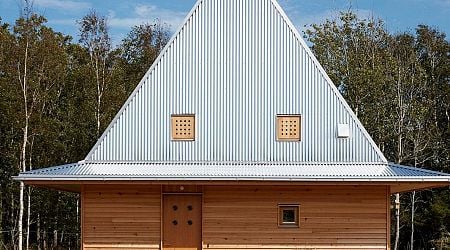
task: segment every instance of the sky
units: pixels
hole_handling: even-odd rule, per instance
[[[108,16],[111,36],[114,44],[118,45],[130,30],[132,26],[144,23],[153,23],[158,19],[167,24],[172,33],[179,27],[187,14],[194,5],[197,0],[33,0],[34,10],[46,17],[49,25],[55,30],[72,36],[75,42],[79,39],[77,21],[93,9],[102,15]],[[350,8],[363,17],[374,17],[383,19],[389,31],[395,33],[407,31],[412,32],[418,24],[425,24],[438,28],[450,36],[450,0],[278,0],[288,16],[299,30],[303,31],[309,24],[322,22],[326,19],[336,17],[340,11],[344,11]],[[13,23],[19,15],[23,0],[0,0],[0,16],[4,22]]]

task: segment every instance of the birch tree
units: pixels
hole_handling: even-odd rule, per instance
[[[33,86],[29,81],[29,66],[30,48],[35,41],[36,27],[38,27],[42,20],[40,20],[33,14],[31,4],[27,1],[25,1],[24,11],[21,19],[18,20],[15,27],[15,31],[18,35],[17,44],[19,57],[17,61],[17,77],[22,91],[23,101],[23,138],[20,157],[20,171],[27,171],[26,164],[27,149],[30,118],[35,107],[38,89]],[[19,202],[18,231],[18,249],[22,250],[23,246],[23,226],[24,194],[24,183],[20,181]]]
[[[47,248],[53,246],[61,248],[77,247],[77,241],[75,236],[79,234],[76,212],[77,196],[61,192],[59,200],[55,191],[29,188],[29,192],[24,191],[21,205],[19,199],[19,185],[10,178],[22,170],[22,160],[26,159],[25,169],[44,167],[77,161],[85,155],[92,145],[97,129],[92,126],[98,120],[92,115],[97,99],[91,97],[97,95],[96,83],[92,67],[91,55],[86,47],[73,42],[62,34],[53,31],[44,24],[45,18],[32,14],[29,19],[20,17],[13,27],[1,22],[0,37],[0,131],[0,151],[1,197],[0,204],[3,209],[0,222],[5,236],[0,248],[10,249],[18,247],[18,230],[22,229],[22,248],[28,247]],[[101,124],[107,123],[127,98],[128,92],[116,92],[116,87],[126,86],[131,89],[138,83],[125,81],[124,78],[117,77],[117,86],[112,86],[113,81],[108,79],[101,101],[100,112]],[[127,72],[121,65],[112,66],[112,54],[107,62],[110,75],[118,76]],[[24,144],[24,107],[26,102],[28,117],[28,130],[26,144]],[[155,48],[152,56],[145,63],[150,65],[163,45],[158,43],[151,43]],[[23,210],[20,221],[24,224],[19,227],[19,218],[20,204]],[[34,227],[37,231],[38,237],[29,234]],[[22,89],[24,77],[26,81],[26,91]],[[26,156],[20,158],[24,147]],[[27,55],[27,64],[24,68],[25,54]],[[25,92],[27,101],[23,101]]]
[[[363,124],[381,142],[391,135],[386,126],[377,126],[386,122],[386,110],[378,108],[382,106],[386,106],[389,99],[385,98],[386,86],[386,77],[391,66],[387,48],[390,35],[386,30],[382,21],[374,18],[366,19],[361,19],[353,12],[349,11],[340,13],[339,17],[334,20],[328,20],[321,24],[313,24],[304,34],[313,45],[312,49],[318,59],[324,67],[328,74]],[[375,102],[379,105],[371,105]]]
[[[21,242],[26,245],[27,239],[18,240],[17,230],[22,229],[28,234],[21,236],[29,238],[29,232],[36,228],[39,237],[30,237],[28,245],[40,249],[54,247],[67,249],[77,245],[78,228],[76,195],[31,188],[20,197],[26,201],[20,203],[19,185],[9,177],[24,169],[57,165],[82,159],[90,148],[104,125],[108,123],[163,48],[166,34],[157,31],[161,26],[150,24],[135,27],[120,45],[120,50],[111,49],[111,45],[105,42],[104,28],[93,28],[92,23],[98,26],[102,17],[86,23],[85,43],[79,44],[41,24],[43,18],[31,14],[28,19],[24,16],[17,21],[13,28],[4,23],[0,24],[0,126],[0,190],[1,227],[5,232],[0,248],[13,249]],[[423,25],[419,26],[416,34],[388,34],[380,20],[369,18],[362,19],[353,13],[342,13],[338,19],[315,25],[307,36],[317,57],[366,128],[389,160],[438,170],[450,171],[450,83],[450,48],[448,40],[442,32]],[[401,195],[398,200],[402,205],[397,222],[393,219],[393,228],[398,227],[397,248],[429,249],[433,247],[447,249],[450,226],[450,191],[437,189],[432,191],[424,191]],[[25,117],[29,117],[25,142]],[[20,205],[27,208],[22,214],[19,221]],[[26,221],[26,225],[18,225],[21,220]]]
[[[44,17],[38,15],[32,12],[30,5],[26,5],[24,16],[17,21],[14,27],[14,33],[16,37],[16,52],[17,58],[16,63],[18,80],[22,94],[23,126],[23,140],[21,146],[20,163],[21,171],[30,170],[34,159],[33,151],[35,139],[38,135],[36,131],[42,128],[42,118],[46,113],[48,100],[55,96],[50,94],[56,84],[61,84],[61,72],[64,72],[64,55],[61,51],[61,46],[63,49],[66,38],[54,32],[43,25],[46,21]],[[24,201],[24,186],[21,182],[19,194],[18,237],[18,245],[19,249],[23,247],[23,229]],[[32,220],[31,215],[31,187],[28,190],[28,204],[26,246],[29,247],[29,228]]]
[[[111,40],[108,31],[107,18],[93,11],[92,12],[83,17],[79,22],[80,26],[80,43],[89,51],[90,59],[90,66],[94,76],[96,87],[96,103],[95,107],[96,127],[96,136],[98,137],[100,133],[102,118],[102,114],[103,98],[108,86],[111,68],[110,54],[111,52]]]
[[[450,127],[449,118],[450,89],[449,78],[450,67],[445,66],[449,59],[448,43],[443,34],[422,25],[418,27],[417,36],[407,33],[392,35],[386,31],[381,21],[371,19],[361,19],[351,11],[340,13],[339,18],[312,25],[304,34],[312,44],[312,50],[340,91],[389,160],[407,165],[440,166],[436,169],[445,169],[445,162],[449,162],[449,144],[443,144],[442,139],[447,138]],[[394,223],[395,234],[394,249],[415,248],[416,212],[425,209],[417,206],[428,205],[419,201],[417,191],[408,197],[396,194],[393,200],[395,204]],[[411,213],[407,214],[409,205],[400,211],[400,203],[411,203]],[[402,229],[407,224],[411,225],[411,231]],[[421,242],[422,247],[428,243]],[[408,219],[402,218],[408,214]]]

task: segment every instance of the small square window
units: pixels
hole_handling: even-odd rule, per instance
[[[278,206],[279,214],[278,223],[279,227],[299,227],[299,205],[280,205]]]
[[[280,141],[300,141],[301,139],[301,116],[299,115],[277,115],[277,140]]]
[[[172,115],[171,118],[171,130],[172,140],[189,141],[194,141],[195,139],[195,115],[191,114],[186,114],[188,115]]]

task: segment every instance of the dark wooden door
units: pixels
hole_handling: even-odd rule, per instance
[[[200,250],[202,242],[201,235],[201,216],[202,212],[201,207],[201,195],[196,195],[168,194],[163,197],[163,250]]]

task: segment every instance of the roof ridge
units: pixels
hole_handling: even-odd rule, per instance
[[[319,162],[311,162],[289,161],[144,161],[116,161],[112,160],[108,161],[102,160],[88,160],[84,161],[78,162],[78,164],[138,164],[166,164],[181,165],[188,164],[197,165],[201,164],[210,165],[383,165],[388,166],[388,164],[383,162],[325,162],[327,161]]]

